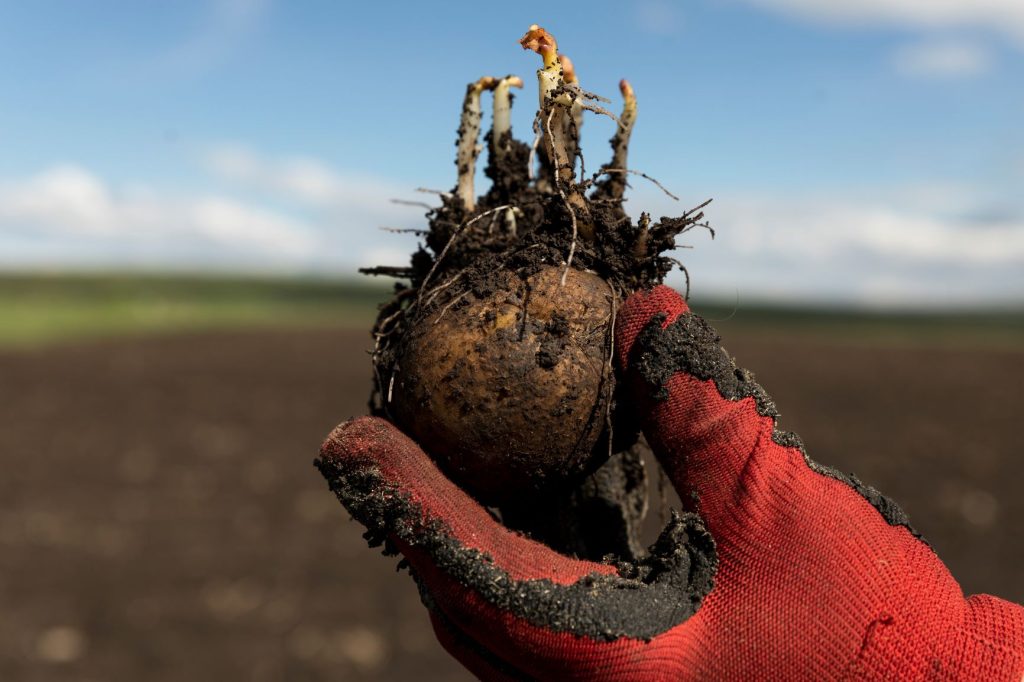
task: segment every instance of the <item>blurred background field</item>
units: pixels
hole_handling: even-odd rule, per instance
[[[376,306],[388,296],[389,287],[368,281],[284,278],[230,277],[211,275],[160,275],[148,273],[68,274],[0,274],[0,346],[25,348],[84,339],[171,331],[316,324],[369,328],[375,316]]]
[[[377,278],[350,279],[133,273],[63,273],[56,274],[36,273],[24,274],[0,273],[0,348],[26,348],[116,336],[219,329],[315,325],[369,330],[376,315],[377,306],[389,298],[392,287]],[[1011,307],[960,307],[944,311],[912,308],[880,311],[846,306],[784,305],[761,302],[748,303],[737,300],[733,302],[698,300],[692,306],[723,331],[735,330],[761,337],[796,334],[857,344],[1004,347],[1019,347],[1024,339],[1024,312]]]
[[[320,441],[337,422],[364,412],[370,381],[368,327],[386,288],[363,281],[82,274],[58,276],[7,276],[0,281],[4,325],[0,345],[0,467],[0,602],[0,679],[462,680],[468,677],[436,644],[411,579],[394,571],[396,560],[371,552],[310,464]],[[966,589],[1024,601],[1021,477],[1019,410],[1024,391],[1024,348],[1020,313],[903,314],[695,303],[722,332],[726,348],[755,373],[780,405],[783,426],[800,432],[814,458],[854,473],[898,500]]]

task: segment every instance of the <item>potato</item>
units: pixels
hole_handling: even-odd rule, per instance
[[[440,307],[408,330],[396,367],[391,408],[397,420],[426,449],[452,477],[487,504],[498,505],[526,492],[577,480],[580,475],[596,468],[607,454],[607,444],[596,448],[605,428],[614,380],[609,361],[613,290],[605,280],[591,272],[547,265],[529,273],[523,271],[497,273],[498,284],[482,293],[467,289],[456,304]]]
[[[678,261],[670,255],[677,236],[702,223],[704,203],[679,217],[654,220],[643,210],[635,221],[625,211],[623,194],[629,174],[650,178],[628,167],[628,145],[637,113],[636,95],[627,80],[621,80],[622,112],[617,118],[597,103],[602,99],[582,89],[570,61],[559,54],[556,38],[538,25],[531,25],[519,44],[541,56],[543,67],[536,72],[539,96],[532,145],[514,138],[511,127],[512,89],[524,86],[518,76],[481,77],[467,84],[457,130],[456,183],[452,191],[422,190],[437,195],[440,205],[429,207],[427,230],[415,230],[423,239],[407,266],[381,265],[362,272],[397,277],[395,296],[382,307],[373,330],[374,387],[370,402],[373,413],[393,420],[420,443],[454,481],[484,502],[502,509],[543,502],[552,510],[563,501],[601,498],[600,503],[615,509],[625,498],[621,491],[580,495],[582,480],[612,453],[631,448],[639,430],[629,404],[614,400],[612,323],[617,299],[659,283]],[[585,111],[616,119],[611,159],[589,178],[579,150]],[[486,174],[492,185],[481,195],[475,186],[477,154],[488,148]],[[493,126],[480,145],[483,94],[493,95]],[[539,517],[518,528],[543,537],[555,537]]]

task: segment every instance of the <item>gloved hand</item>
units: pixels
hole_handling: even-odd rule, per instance
[[[936,555],[915,533],[898,507],[871,487],[808,459],[797,436],[776,429],[774,405],[765,392],[723,352],[713,331],[669,288],[632,295],[619,313],[616,326],[616,354],[640,410],[647,439],[689,511],[675,516],[644,563],[611,565],[572,559],[502,527],[487,511],[445,477],[415,443],[385,421],[366,417],[339,426],[324,444],[317,465],[350,513],[368,527],[368,538],[406,556],[441,643],[470,670],[486,680],[519,678],[620,680],[689,679],[930,679],[1021,680],[1024,675],[1024,608],[990,596],[967,597]]]

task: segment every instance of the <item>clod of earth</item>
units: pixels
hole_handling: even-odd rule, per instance
[[[453,479],[488,505],[506,505],[529,493],[553,496],[566,493],[615,453],[630,448],[637,434],[626,409],[617,406],[612,358],[614,321],[618,304],[633,291],[660,283],[677,261],[663,254],[675,247],[675,237],[696,226],[705,227],[701,205],[680,217],[654,221],[644,212],[635,223],[622,208],[627,174],[643,175],[627,168],[628,145],[637,110],[632,87],[622,80],[623,110],[618,118],[595,103],[604,100],[580,88],[573,63],[558,52],[555,37],[534,24],[519,43],[543,57],[543,67],[537,73],[540,93],[533,147],[513,138],[510,125],[511,88],[523,86],[519,77],[483,77],[467,85],[456,145],[457,182],[453,192],[439,192],[441,206],[430,210],[423,243],[407,267],[376,267],[365,272],[400,277],[394,298],[383,307],[374,329],[376,385],[370,408],[396,422],[420,443]],[[585,110],[616,120],[611,161],[587,178],[579,141]],[[473,186],[479,143],[482,93],[493,92],[494,121],[487,139],[489,190],[478,197]]]

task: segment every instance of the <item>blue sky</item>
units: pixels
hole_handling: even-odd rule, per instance
[[[1023,304],[1024,296],[1024,4],[1017,0],[718,0],[622,2],[560,3],[365,3],[216,0],[177,3],[79,2],[4,3],[0,15],[0,267],[206,269],[347,274],[370,262],[402,263],[415,238],[381,232],[378,226],[421,227],[423,210],[389,203],[391,198],[430,201],[417,187],[448,189],[454,184],[454,133],[464,85],[482,75],[520,74],[528,84],[514,111],[514,129],[529,139],[538,59],[515,43],[531,22],[547,27],[575,62],[583,87],[615,98],[618,78],[630,78],[641,108],[631,150],[631,166],[655,176],[683,199],[676,205],[650,185],[634,183],[629,209],[668,215],[713,196],[709,216],[719,236],[688,235],[681,257],[691,270],[696,295],[724,297],[843,301],[868,305]],[[584,152],[593,167],[604,161],[612,123],[595,117],[584,124]]]

